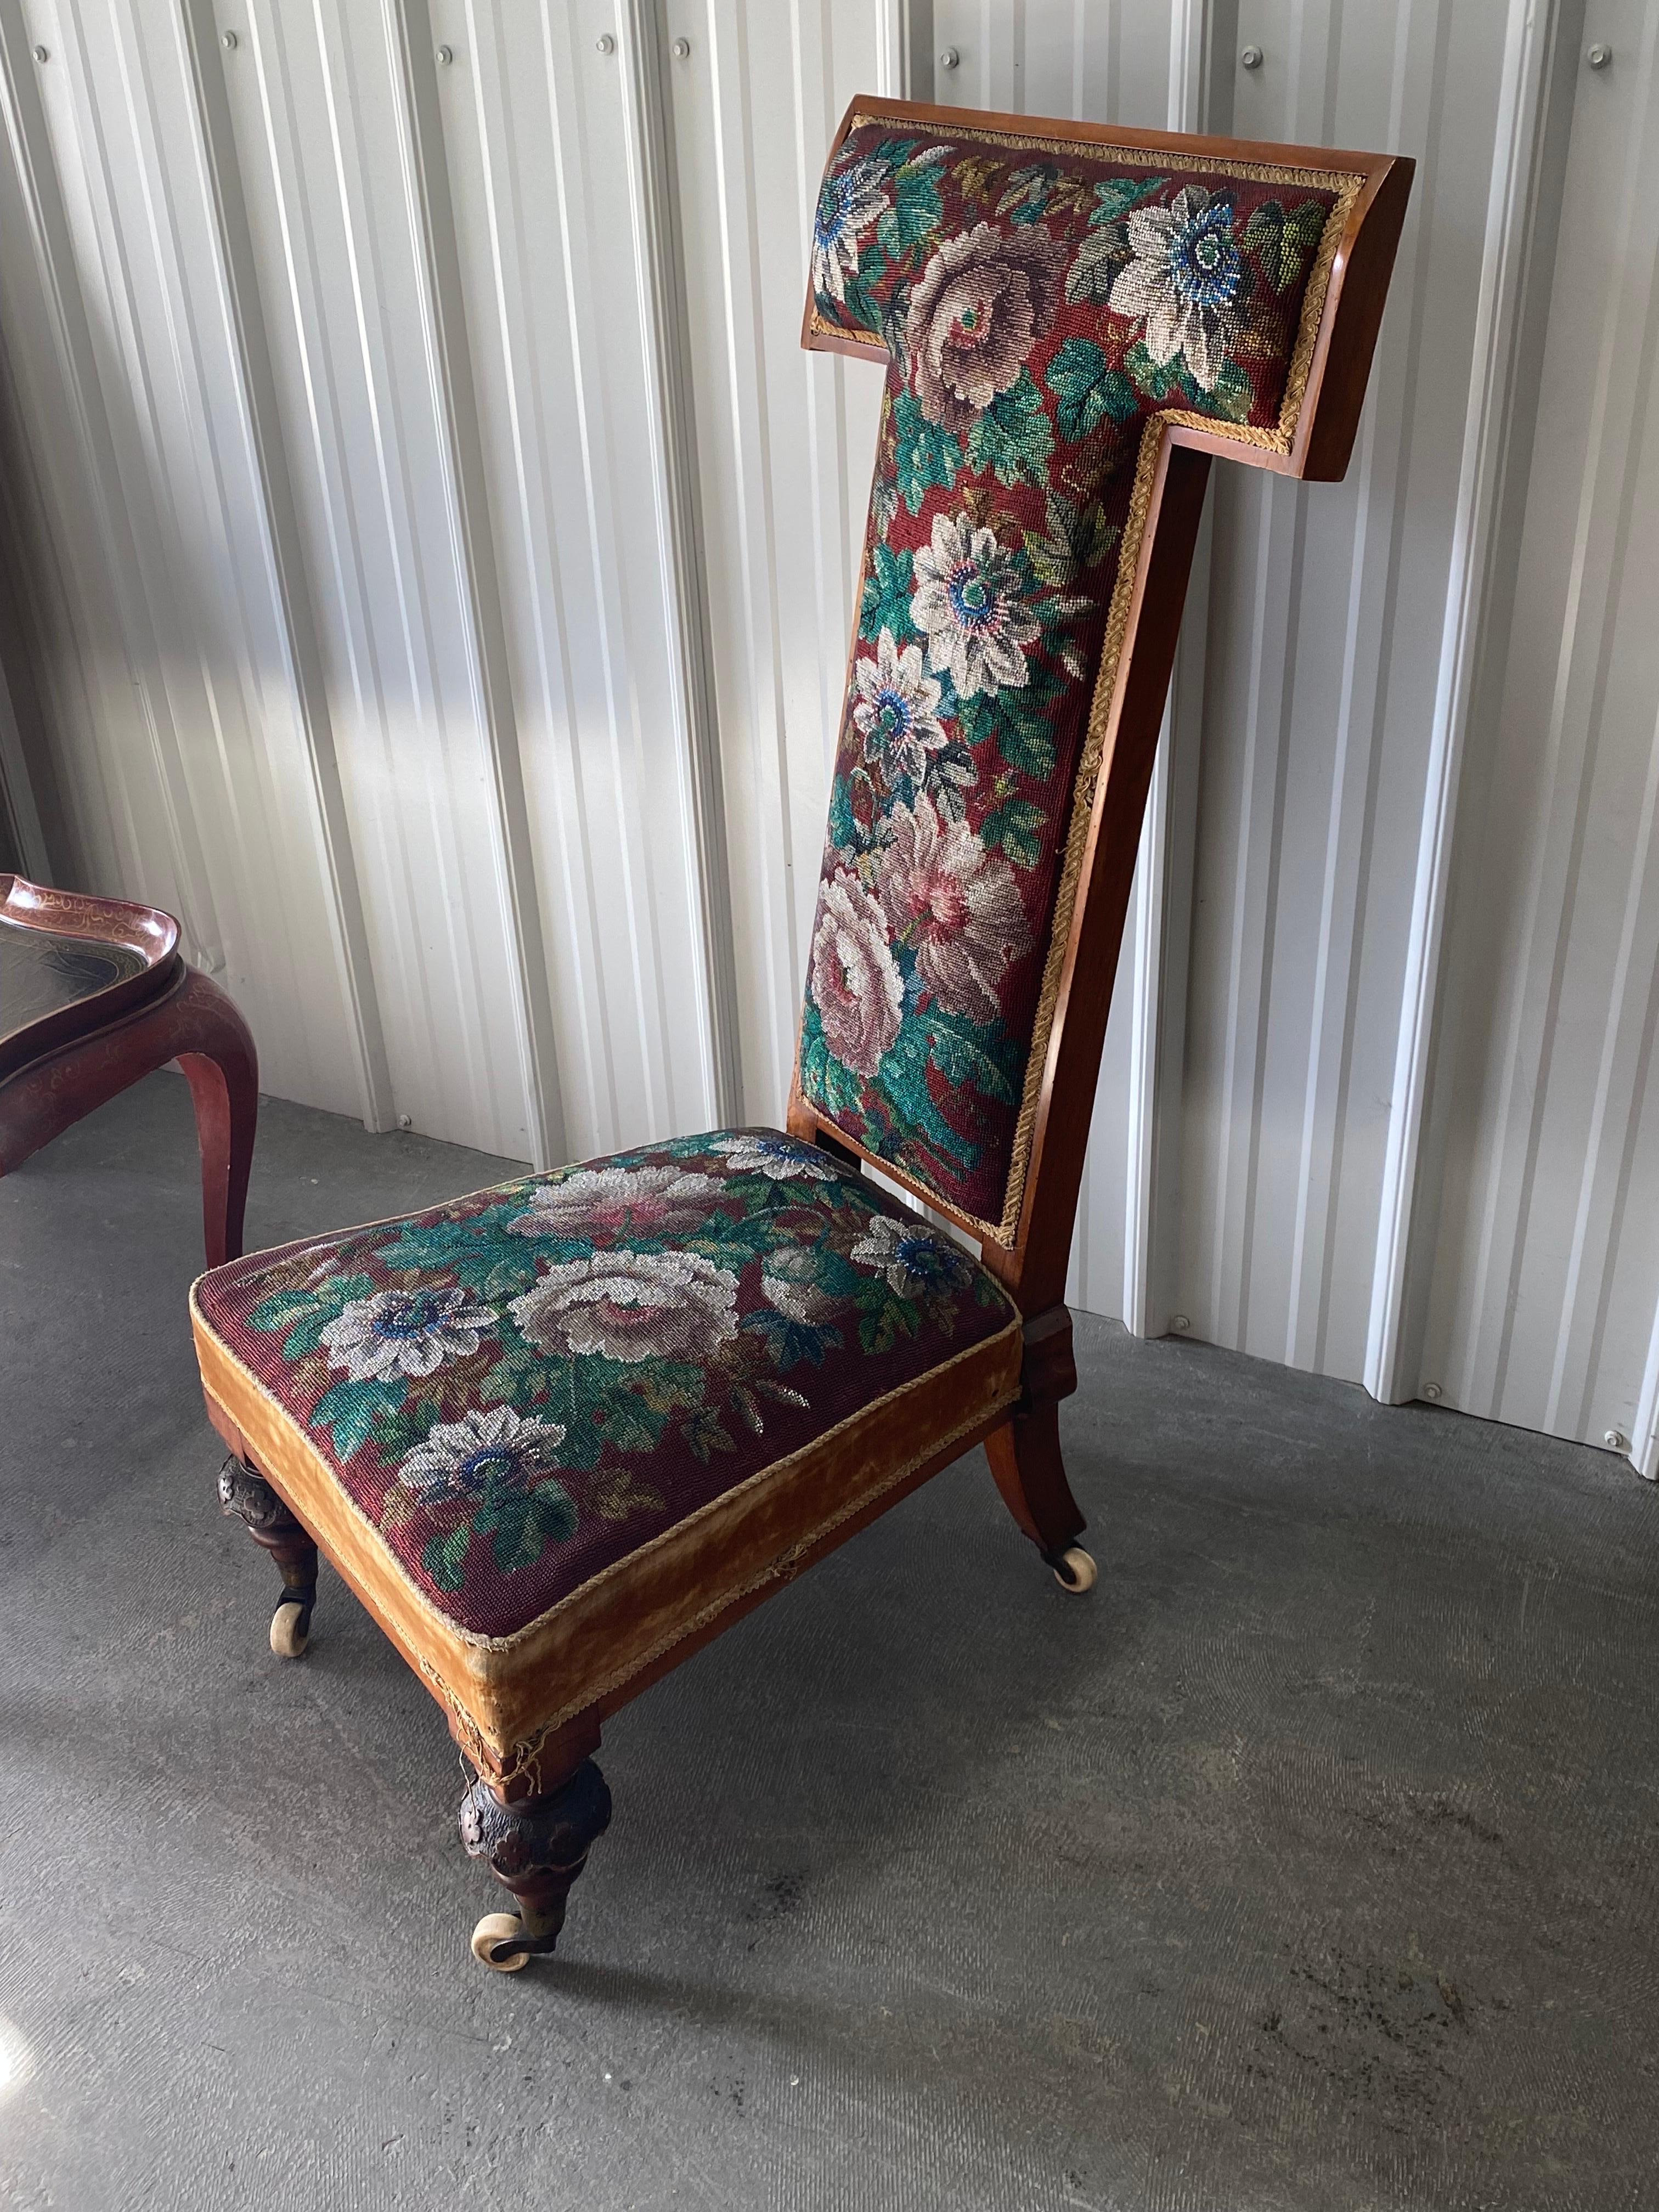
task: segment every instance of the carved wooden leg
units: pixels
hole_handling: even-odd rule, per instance
[[[1087,1524],[1066,1480],[1060,1446],[1058,1415],[1060,1401],[1077,1389],[1070,1316],[1063,1305],[1051,1308],[1026,1322],[1023,1395],[1007,1423],[987,1438],[986,1450],[1001,1496],[1021,1529],[1037,1547],[1063,1589],[1079,1595],[1093,1587],[1098,1572],[1092,1557],[1074,1542]]]
[[[281,1573],[285,1595],[272,1618],[270,1632],[270,1649],[278,1657],[298,1658],[307,1648],[318,1579],[317,1546],[275,1491],[258,1475],[234,1458],[227,1460],[217,1485],[223,1512],[240,1517],[256,1542],[271,1554]]]
[[[473,1955],[500,1972],[517,1971],[533,1955],[553,1953],[564,1919],[568,1890],[585,1868],[588,1850],[610,1823],[612,1800],[601,1772],[592,1759],[586,1759],[552,1789],[507,1802],[502,1786],[476,1779],[463,1798],[459,1818],[462,1842],[470,1856],[483,1858],[518,1903],[518,1912],[486,1914],[472,1932]]]
[[[246,1201],[258,1115],[258,1061],[252,1036],[235,1006],[211,979],[192,969],[180,999],[175,1019],[189,1031],[189,1043],[177,1055],[191,1090],[202,1164],[205,1251],[210,1268],[241,1255]]]

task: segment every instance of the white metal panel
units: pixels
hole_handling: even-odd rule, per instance
[[[1482,237],[1508,10],[1503,1],[1304,8],[1287,0],[1249,0],[1237,34],[1264,49],[1263,66],[1234,76],[1231,128],[1247,137],[1387,148],[1416,155],[1420,164],[1355,458],[1343,484],[1299,487],[1218,467],[1187,1048],[1179,1297],[1198,1334],[1273,1358],[1354,1378],[1362,1375],[1413,878],[1480,287]]]
[[[933,0],[933,97],[941,102],[1031,114],[1168,128],[1171,0],[1148,6],[1128,0],[1067,0],[1064,5],[1046,4],[1046,0]],[[959,57],[955,67],[941,67],[937,59],[949,50]]]
[[[536,1140],[489,720],[480,699],[479,644],[464,564],[464,544],[404,57],[392,8],[325,3],[304,12],[256,0],[226,76],[307,553],[396,1106],[420,1128],[523,1157]]]
[[[33,27],[17,10],[3,20],[15,174],[24,205],[6,262],[6,321],[37,474],[35,520],[48,532],[63,641],[48,682],[81,868],[100,888],[158,900],[181,914],[191,956],[222,976],[248,1014],[267,1066],[295,1096],[362,1112],[362,1063],[346,997],[307,736],[297,717],[216,212],[187,20],[174,8],[82,3],[54,11],[46,65],[27,52]]]
[[[881,15],[874,5],[810,7],[802,0],[668,0],[664,39],[684,39],[690,52],[665,63],[677,154],[690,349],[695,383],[702,517],[726,806],[744,1113],[772,1120],[782,1114],[793,1062],[876,434],[882,380],[874,367],[800,349],[811,212],[828,143],[849,99],[875,88],[884,61]]]
[[[1460,1023],[1447,1043],[1451,1104],[1445,1189],[1420,1376],[1466,1409],[1595,1443],[1634,1435],[1659,1298],[1659,1096],[1650,1078],[1659,1006],[1659,635],[1654,622],[1654,577],[1659,574],[1659,427],[1654,334],[1659,287],[1653,208],[1659,193],[1659,17],[1639,0],[1602,0],[1592,34],[1613,47],[1612,67],[1578,70],[1507,656],[1493,690],[1497,711],[1475,731],[1453,934]]]
[[[431,28],[454,56],[438,75],[514,711],[542,899],[569,1154],[578,1156],[708,1124],[719,1118],[696,851],[693,741],[676,653],[681,611],[672,592],[662,453],[654,438],[653,354],[642,260],[648,244],[633,143],[628,24],[605,6],[572,9],[550,1],[508,11],[482,4],[436,6]],[[595,44],[611,23],[611,52]]]

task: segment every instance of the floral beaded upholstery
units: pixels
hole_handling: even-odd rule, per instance
[[[428,1604],[473,1634],[509,1638],[618,1559],[916,1377],[1016,1327],[1015,1311],[995,1281],[957,1246],[811,1146],[767,1130],[738,1130],[692,1138],[487,1189],[414,1216],[287,1246],[215,1270],[196,1286],[197,1316],[310,1443]]]
[[[799,1088],[812,1109],[994,1238],[1009,1239],[1017,1225],[1033,1114],[1162,418],[1212,427],[1243,442],[1288,450],[1335,245],[1359,181],[1351,174],[1219,161],[1196,171],[1168,151],[1019,138],[1005,131],[854,116],[823,179],[812,235],[809,338],[868,345],[889,362],[853,659],[837,754],[799,1055]]]

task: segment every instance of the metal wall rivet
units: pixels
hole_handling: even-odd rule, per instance
[[[1190,1329],[1191,1324],[1189,1317],[1183,1314],[1176,1314],[1170,1316],[1170,1328],[1173,1333],[1185,1333]]]
[[[683,61],[690,58],[691,49],[690,41],[683,37],[676,39],[672,43],[672,51],[676,58]]]
[[[1243,49],[1240,58],[1242,64],[1246,70],[1255,70],[1261,66],[1264,58],[1263,50],[1257,45],[1249,45]]]
[[[44,45],[36,45],[32,51],[38,64],[46,64],[50,59],[50,50]]]
[[[435,58],[440,64],[446,66],[452,64],[454,58],[453,49],[447,44],[441,44],[435,49]]]
[[[230,52],[236,50],[238,44],[238,34],[233,30],[228,30],[222,34],[222,44],[226,51]]]
[[[1420,1393],[1422,1398],[1431,1402],[1437,1402],[1441,1400],[1443,1394],[1442,1387],[1434,1382],[1423,1384]]]
[[[949,70],[956,69],[959,65],[960,58],[958,51],[953,47],[948,47],[941,51],[939,56],[939,65],[944,69]]]
[[[595,41],[596,51],[602,55],[608,56],[616,51],[616,41],[614,37],[608,33],[600,35]]]
[[[1591,46],[1587,51],[1586,58],[1589,64],[1592,69],[1601,70],[1608,66],[1613,57],[1611,46],[1599,43]]]
[[[1604,1435],[1604,1443],[1609,1448],[1615,1450],[1625,1450],[1627,1447],[1627,1439],[1621,1431],[1615,1427],[1607,1429]]]

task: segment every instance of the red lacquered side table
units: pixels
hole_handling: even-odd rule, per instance
[[[251,1032],[233,1002],[210,978],[189,966],[178,950],[179,924],[161,910],[121,901],[59,891],[0,871],[0,1176],[11,1170],[63,1130],[151,1072],[177,1058],[191,1087],[202,1160],[205,1249],[210,1268],[240,1255],[245,1203],[257,1121],[258,1063]]]

